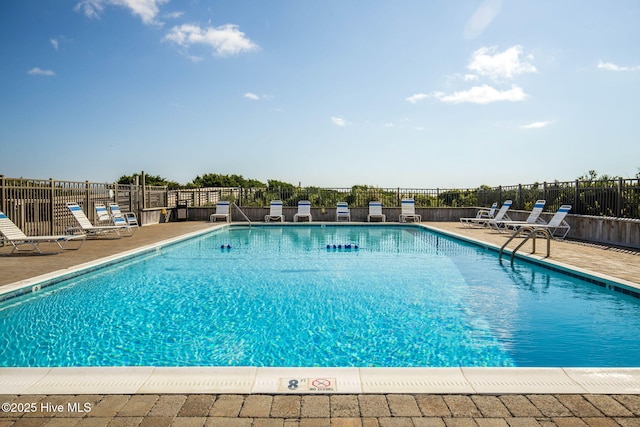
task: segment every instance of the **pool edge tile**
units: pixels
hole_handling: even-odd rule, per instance
[[[31,387],[43,379],[49,372],[53,368],[14,368],[2,367],[0,370],[0,392],[3,394],[26,394]]]
[[[607,394],[611,393],[620,394],[640,394],[640,368],[563,368],[566,375],[585,389],[587,393]]]
[[[560,368],[542,368],[508,367],[503,368],[475,367],[462,367],[462,372],[477,393],[485,394],[498,393],[585,393],[585,389],[578,383],[573,380]]]
[[[46,375],[38,381],[32,384],[24,393],[28,394],[135,394],[153,372],[154,367],[65,367],[63,368],[50,368]]]
[[[288,368],[270,367],[261,367],[257,369],[256,380],[252,389],[252,393],[282,394],[280,393],[293,394],[325,393],[340,394],[350,394],[362,392],[359,368],[339,367],[292,367]]]
[[[360,373],[363,393],[475,393],[474,389],[464,376],[461,368],[381,368],[360,368]]]
[[[139,389],[137,393],[232,393],[249,394],[254,383],[257,368],[253,367],[155,367],[149,377]]]

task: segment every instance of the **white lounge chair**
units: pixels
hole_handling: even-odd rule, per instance
[[[136,224],[134,229],[120,213],[119,217],[108,212],[106,206],[102,203],[95,203],[94,207],[96,211],[96,222],[100,225],[111,225],[127,230],[128,235],[132,235],[137,229],[137,219]]]
[[[230,201],[219,201],[216,205],[216,212],[210,215],[210,222],[216,222],[218,218],[224,219],[226,222],[230,222]]]
[[[138,228],[139,224],[135,213],[131,212],[122,212],[118,204],[116,203],[109,203],[109,210],[113,218],[124,218],[124,219],[129,227]]]
[[[408,219],[410,219],[414,222],[421,222],[421,215],[415,213],[415,201],[411,197],[407,199],[402,199],[401,204],[401,213],[399,217],[400,222],[407,222]]]
[[[383,222],[387,221],[386,220],[386,216],[382,211],[382,203],[378,201],[373,201],[369,202],[369,212],[367,217],[367,221],[371,222],[371,219],[374,218],[380,219]]]
[[[508,210],[512,204],[512,200],[506,200],[498,211],[492,218],[487,216],[492,212],[480,209],[474,218],[460,218],[461,223],[466,226],[482,226],[487,225],[488,221],[492,221],[511,220],[507,214]],[[493,204],[497,206],[497,202]]]
[[[13,247],[11,254],[17,251],[21,251],[36,250],[39,254],[43,254],[38,245],[44,242],[55,242],[60,249],[79,249],[86,238],[85,234],[67,235],[35,236],[28,236],[7,217],[4,213],[0,211],[0,233],[6,241],[10,243]],[[80,241],[79,247],[70,248],[66,248],[66,244],[70,241]],[[25,245],[30,245],[32,249],[21,249]]]
[[[310,210],[311,206],[311,202],[307,200],[303,200],[298,202],[298,211],[294,216],[294,222],[299,222],[297,221],[301,218],[307,218],[309,222],[312,222],[312,216]]]
[[[539,223],[539,217],[543,210],[546,202],[545,200],[537,200],[535,203],[533,208],[529,215],[525,221],[502,220],[498,220],[496,219],[487,221],[487,224],[492,228],[498,231],[504,231],[508,229],[510,224],[520,224],[531,225]]]
[[[265,215],[265,222],[276,221],[284,222],[285,219],[283,213],[282,214],[283,202],[280,200],[272,200],[270,203],[270,211],[268,215]]]
[[[512,222],[507,225],[507,228],[515,230],[519,228],[529,226],[536,229],[545,229],[549,231],[552,237],[557,237],[561,239],[565,238],[571,227],[564,219],[573,206],[569,205],[562,205],[553,216],[548,223],[544,223],[542,219],[539,219],[538,222],[532,224],[525,222]],[[560,234],[556,235],[557,230],[560,230]]]
[[[96,213],[96,222],[100,224],[101,223],[106,223],[113,224],[112,218],[108,211],[107,210],[106,206],[102,203],[95,203],[94,206]]]
[[[489,209],[486,208],[482,208],[478,210],[476,214],[475,219],[494,219],[497,210],[497,202],[494,202]],[[461,223],[463,219],[462,218],[461,218]],[[468,219],[469,218],[464,218],[464,219]]]
[[[347,202],[338,202],[336,208],[336,222],[343,220],[349,221],[351,220],[350,215],[350,210]]]
[[[77,203],[67,203],[66,205],[76,220],[79,225],[79,230],[88,236],[106,236],[110,233],[114,233],[119,239],[120,235],[120,230],[125,230],[129,231],[125,225],[94,226],[89,220]]]

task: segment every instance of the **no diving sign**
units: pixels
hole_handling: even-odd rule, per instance
[[[335,378],[281,378],[278,387],[279,391],[298,392],[336,392],[337,390]]]

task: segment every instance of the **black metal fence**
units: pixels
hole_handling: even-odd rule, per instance
[[[455,207],[478,206],[477,189],[452,190],[436,189],[380,188],[376,187],[354,186],[350,188],[321,188],[317,187],[287,188],[209,188],[169,190],[168,199],[171,207],[180,202],[186,203],[190,206],[211,206],[220,200],[231,201],[242,207],[258,207],[269,206],[271,200],[282,200],[284,206],[290,206],[295,207],[300,200],[309,200],[314,207],[333,206],[338,202],[346,202],[352,207],[366,207],[370,201],[381,201],[385,207],[399,207],[403,198],[414,198],[417,207]]]
[[[323,188],[315,187],[295,188],[206,188],[169,191],[168,199],[171,207],[179,201],[186,203],[190,206],[212,206],[220,199],[235,202],[238,206],[251,207],[268,206],[271,200],[282,200],[285,206],[296,206],[299,200],[310,200],[313,206],[334,206],[339,201],[347,202],[351,207],[366,207],[370,201],[381,201],[385,207],[399,207],[403,198],[414,198],[417,207],[465,207],[488,206],[495,202],[501,203],[510,198],[513,202],[512,209],[530,210],[538,199],[546,199],[546,210],[554,211],[564,204],[572,205],[571,214],[620,217],[625,218],[640,218],[640,179],[614,179],[616,180],[573,181],[490,187],[485,186],[473,189],[431,189],[385,188],[358,186],[347,188]]]
[[[546,200],[545,210],[554,211],[564,204],[568,204],[572,206],[571,214],[603,216],[640,219],[640,179],[623,179],[612,180],[572,181],[510,186],[489,187],[478,189],[478,205],[486,206],[496,201],[500,203],[510,198],[514,202],[512,208],[530,210],[538,199]]]
[[[640,179],[625,179],[540,183],[521,185],[459,189],[384,188],[365,186],[354,186],[349,188],[289,187],[170,189],[161,186],[127,185],[112,183],[101,183],[15,178],[6,178],[0,174],[0,208],[27,234],[58,234],[74,223],[65,205],[68,201],[78,203],[89,217],[93,220],[95,203],[118,202],[123,210],[138,212],[147,208],[175,207],[181,202],[193,207],[215,205],[218,200],[232,201],[241,207],[268,207],[271,200],[282,200],[285,206],[296,206],[299,200],[310,200],[314,207],[333,207],[340,201],[348,203],[350,207],[366,207],[370,201],[381,201],[384,207],[399,207],[403,198],[414,198],[417,207],[467,207],[488,206],[495,202],[501,203],[510,198],[513,202],[512,209],[530,210],[537,199],[546,199],[546,211],[555,211],[562,204],[572,204],[571,214],[619,217],[640,219]]]

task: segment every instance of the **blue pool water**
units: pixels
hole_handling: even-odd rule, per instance
[[[387,226],[265,226],[248,228],[225,228],[47,288],[37,293],[3,302],[0,306],[0,343],[0,366],[333,366],[440,367],[463,366],[640,367],[640,301],[583,281],[524,262],[499,263],[495,252],[414,227]]]

